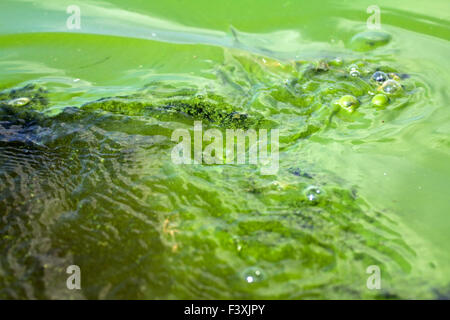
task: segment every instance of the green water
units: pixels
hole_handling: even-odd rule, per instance
[[[73,1],[2,1],[0,10],[0,298],[159,299],[223,299],[227,298],[338,299],[448,298],[450,294],[449,194],[450,164],[450,111],[448,106],[450,18],[448,1],[376,1],[381,10],[381,41],[367,41],[367,8],[373,1],[224,1],[76,1],[81,10],[81,29],[67,29],[67,8]],[[192,131],[194,120],[202,120],[205,129],[250,128],[280,129],[280,166],[276,175],[262,175],[256,165],[178,165],[171,162],[172,132],[182,127]],[[369,77],[378,69],[399,74],[402,90],[383,107],[374,107],[370,101],[378,86]],[[366,269],[373,264],[381,268],[381,290],[368,290]],[[81,267],[81,290],[67,290],[68,265]],[[360,106],[352,113],[334,103],[348,93],[358,98]],[[312,186],[322,192],[315,202],[307,198]],[[29,98],[24,106],[11,105],[16,98]],[[244,116],[244,121],[229,120],[228,113]],[[353,65],[359,70],[359,77],[348,76]]]

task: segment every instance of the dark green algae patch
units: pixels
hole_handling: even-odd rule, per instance
[[[246,114],[235,111],[231,105],[225,102],[222,97],[215,95],[206,95],[208,96],[186,97],[175,99],[169,99],[156,102],[146,101],[139,96],[135,97],[126,97],[105,98],[82,106],[82,110],[98,110],[130,116],[151,116],[161,120],[176,117],[190,117],[197,120],[202,120],[215,125],[225,128],[238,128],[247,129],[253,127],[258,127],[262,122],[261,117],[250,117]]]
[[[49,102],[45,90],[33,85],[0,93],[0,179],[2,183],[0,233],[0,298],[178,298],[219,299],[281,298],[285,299],[318,298],[432,298],[444,290],[431,283],[424,285],[420,276],[434,264],[423,253],[417,238],[394,218],[389,211],[375,208],[358,195],[358,191],[339,177],[288,152],[299,141],[329,130],[346,130],[356,123],[382,125],[373,114],[394,112],[406,107],[422,85],[410,78],[401,81],[402,91],[389,97],[389,103],[383,108],[371,105],[372,96],[384,88],[370,78],[376,70],[396,74],[396,70],[367,61],[344,62],[339,59],[324,59],[312,63],[303,61],[284,63],[238,55],[227,57],[226,63],[217,70],[222,87],[236,95],[225,94],[212,89],[209,93],[175,89],[162,92],[154,89],[162,84],[151,84],[135,95],[105,98],[76,107],[67,107],[58,114],[50,116],[45,112]],[[280,170],[277,176],[261,176],[256,167],[228,165],[180,166],[170,162],[171,132],[179,123],[192,124],[193,120],[202,120],[207,125],[222,128],[280,128],[282,151],[287,154],[280,162]],[[77,263],[83,270],[83,290],[77,293],[65,290],[65,266]],[[383,271],[383,286],[381,290],[368,290],[366,267],[377,264]],[[350,112],[336,103],[344,95],[353,95],[359,106]],[[19,98],[28,98],[17,105],[9,102]],[[349,73],[356,68],[359,74],[356,78]]]

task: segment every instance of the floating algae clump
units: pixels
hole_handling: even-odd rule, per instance
[[[146,97],[122,97],[101,99],[94,102],[83,105],[81,109],[88,110],[101,110],[129,116],[143,116],[150,115],[158,118],[170,115],[185,115],[191,117],[196,120],[203,120],[222,127],[231,128],[247,128],[255,126],[259,123],[260,119],[252,118],[246,114],[235,111],[231,105],[224,102],[222,97],[215,95],[209,95],[205,97],[201,96],[157,100]]]
[[[221,86],[209,85],[199,88],[173,84],[168,85],[163,82],[150,83],[137,93],[125,96],[113,96],[85,103],[79,108],[85,112],[99,115],[108,113],[131,117],[143,117],[152,118],[158,121],[169,121],[184,122],[192,120],[202,120],[213,126],[224,128],[269,128],[280,127],[284,132],[280,138],[283,143],[307,138],[321,130],[329,127],[331,121],[345,122],[349,120],[335,115],[336,110],[332,108],[336,101],[344,109],[353,113],[358,107],[358,112],[364,112],[377,89],[397,98],[389,105],[393,107],[407,102],[409,94],[415,85],[412,79],[401,80],[405,90],[397,90],[387,81],[396,81],[392,79],[385,81],[386,85],[380,87],[378,83],[385,75],[397,72],[394,68],[387,67],[368,60],[344,60],[340,58],[329,58],[316,61],[294,61],[282,63],[266,59],[261,63],[252,56],[226,54],[226,64],[216,69],[217,74],[221,82]],[[31,110],[41,111],[46,109],[48,102],[45,97],[43,88],[26,87],[3,93],[5,106],[11,99],[29,99],[28,103],[16,108],[22,110]],[[348,71],[357,71],[357,76]],[[351,121],[359,121],[359,117]]]

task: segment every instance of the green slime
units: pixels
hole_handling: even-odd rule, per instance
[[[182,86],[164,81],[151,83],[132,95],[105,98],[78,106],[69,106],[56,115],[47,113],[47,90],[33,85],[0,93],[1,145],[2,150],[0,179],[3,183],[0,202],[3,212],[0,224],[0,298],[160,298],[236,299],[271,298],[279,299],[352,298],[435,298],[449,291],[439,283],[422,283],[421,274],[432,272],[434,265],[431,257],[427,257],[419,239],[387,211],[375,208],[358,195],[358,191],[340,177],[302,159],[294,151],[302,141],[331,130],[348,131],[359,125],[379,126],[387,114],[393,117],[415,99],[423,84],[411,78],[400,81],[404,90],[383,108],[372,106],[371,100],[379,85],[369,79],[374,71],[405,72],[367,60],[350,60],[343,63],[331,58],[314,61],[278,61],[233,51],[225,55],[225,63],[216,70],[221,79],[221,89],[200,90],[194,86]],[[277,176],[262,176],[256,165],[174,165],[170,159],[172,130],[179,127],[192,128],[193,120],[203,120],[206,127],[225,128],[280,128],[280,169]],[[83,273],[83,294],[64,291],[67,264],[79,264]],[[380,266],[384,284],[381,290],[368,290],[366,268],[372,265]],[[361,103],[351,115],[336,103],[343,95],[354,95]],[[24,97],[31,99],[27,105],[19,107],[9,105],[8,101]],[[348,67],[357,64],[360,77],[349,76]],[[308,194],[312,186],[321,192],[312,201]],[[8,260],[29,267],[14,270]],[[44,207],[49,214],[40,217]]]

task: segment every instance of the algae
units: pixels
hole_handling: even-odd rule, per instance
[[[430,298],[437,294],[421,284],[420,273],[429,271],[431,259],[419,264],[417,256],[422,249],[408,230],[392,217],[391,212],[374,208],[340,177],[321,169],[319,165],[299,164],[297,151],[286,152],[282,164],[277,177],[260,176],[252,165],[177,166],[170,162],[170,130],[161,123],[200,120],[222,128],[256,128],[260,126],[278,127],[282,130],[282,152],[321,131],[338,130],[341,123],[351,125],[358,121],[368,121],[358,113],[375,114],[370,100],[379,85],[370,78],[377,69],[387,69],[369,61],[353,60],[337,63],[335,58],[316,61],[276,62],[243,55],[228,55],[224,65],[218,68],[223,87],[236,95],[213,89],[196,91],[191,89],[159,90],[161,83],[150,84],[134,95],[103,98],[77,106],[68,106],[56,115],[47,115],[44,110],[49,103],[45,90],[32,85],[1,93],[2,150],[0,180],[10,182],[9,188],[2,190],[1,205],[4,210],[0,224],[0,265],[2,271],[0,297],[5,298],[48,298],[58,284],[49,274],[64,275],[63,265],[75,263],[82,266],[84,281],[90,284],[82,291],[86,298],[196,298],[200,299],[301,298]],[[383,278],[392,282],[377,293],[365,289],[366,269],[370,264],[383,267]],[[361,103],[355,113],[342,115],[333,105],[339,98],[349,94],[356,96]],[[404,88],[384,112],[389,113],[400,104],[407,105],[408,97],[414,95],[413,79],[404,79]],[[9,267],[8,258],[28,267],[18,273]],[[29,103],[13,107],[6,101],[28,97]],[[46,235],[42,243],[35,244],[33,233]],[[348,71],[353,64],[359,71],[358,77],[351,76]],[[62,204],[54,199],[68,199]]]

